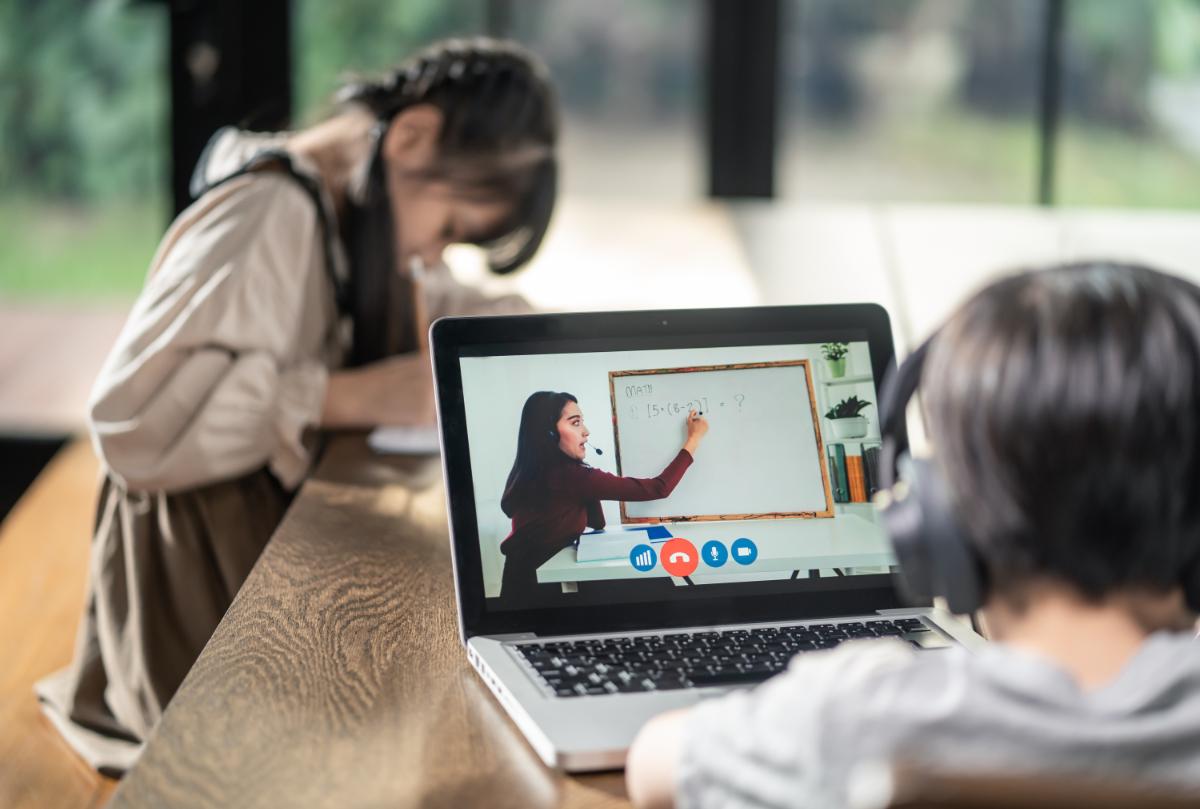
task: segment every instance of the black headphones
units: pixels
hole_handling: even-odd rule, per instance
[[[925,358],[936,334],[914,351],[884,382],[880,398],[881,436],[881,482],[883,491],[879,503],[881,518],[896,555],[902,591],[915,600],[939,596],[946,598],[950,611],[960,614],[973,612],[983,604],[987,595],[986,570],[981,557],[968,538],[954,512],[949,489],[934,462],[911,456],[905,416],[907,405],[918,388]]]
[[[988,595],[987,569],[979,550],[973,545],[954,510],[950,489],[934,461],[912,457],[907,434],[906,408],[919,386],[923,365],[937,333],[933,334],[884,380],[880,397],[882,494],[878,496],[879,511],[898,563],[902,593],[915,599],[944,597],[951,612],[958,614],[972,613],[983,605]],[[1186,563],[1180,577],[1186,602],[1191,610],[1200,613],[1200,555]]]

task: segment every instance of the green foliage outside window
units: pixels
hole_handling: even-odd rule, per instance
[[[150,258],[167,221],[166,194],[167,147],[166,6],[138,5],[116,0],[11,0],[0,3],[0,297],[59,296],[95,301],[98,297],[128,299],[140,286]]]
[[[47,295],[128,300],[137,291],[168,218],[168,4],[119,0],[0,0],[0,297]],[[784,97],[805,96],[805,115],[788,131],[805,137],[813,168],[827,167],[837,189],[864,200],[851,178],[887,175],[890,199],[1033,201],[1037,46],[1042,2],[1028,0],[789,0],[797,27],[784,33],[783,48],[804,51],[798,74],[784,74]],[[1200,0],[1071,0],[1067,3],[1063,98],[1064,116],[1058,147],[1058,199],[1062,204],[1200,208],[1200,113],[1193,99],[1200,90]],[[509,4],[516,36],[533,44],[554,67],[568,113],[583,127],[611,106],[678,152],[678,134],[659,120],[663,110],[686,109],[704,62],[692,39],[668,36],[691,5],[659,0],[524,0]],[[434,37],[476,34],[486,29],[487,0],[293,0],[296,123],[306,125],[326,114],[330,97],[348,71],[382,71]],[[867,67],[894,64],[891,48],[908,41],[932,44],[925,56],[950,69],[946,94],[928,109],[878,127],[871,98],[913,102],[870,85]]]

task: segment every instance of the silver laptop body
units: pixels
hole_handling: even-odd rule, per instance
[[[608,658],[573,653],[641,645],[680,648],[750,632],[778,637],[834,637],[884,631],[931,653],[955,643],[974,649],[985,641],[964,622],[929,604],[906,604],[894,588],[887,542],[865,499],[872,489],[871,460],[878,433],[844,439],[833,434],[839,428],[824,418],[848,392],[869,402],[894,357],[888,315],[878,306],[865,304],[441,319],[431,329],[460,630],[469,661],[547,766],[574,772],[621,768],[633,738],[649,718],[751,684],[692,682],[682,665],[663,688],[631,667],[563,662]],[[771,412],[791,412],[786,424],[812,418],[817,454],[795,453],[795,464],[812,476],[811,495],[817,504],[801,517],[704,516],[703,520],[639,518],[654,505],[606,504],[607,526],[598,534],[587,533],[536,569],[540,602],[512,607],[498,588],[505,558],[497,549],[510,529],[497,505],[516,442],[516,420],[530,388],[579,389],[578,403],[592,427],[591,444],[614,450],[590,460],[639,477],[636,405],[672,407],[674,401],[637,401],[646,386],[671,386],[689,374],[711,410],[712,432],[737,426],[731,408],[771,399]],[[665,547],[683,535],[713,537],[726,548],[720,567],[708,566],[696,538],[693,549],[700,557],[689,576],[667,576]],[[712,492],[714,499],[756,496],[753,478],[759,464],[742,464],[743,474],[730,474]],[[847,344],[852,367],[841,376],[818,362],[822,345]],[[781,463],[778,474],[791,474],[792,455],[773,460],[771,434],[759,447],[764,466]],[[735,557],[752,535],[760,539],[749,562]],[[756,447],[751,415],[739,443]],[[784,389],[787,395],[771,398],[772,384],[807,381]],[[623,388],[624,373],[641,376]],[[607,368],[607,389],[596,377]],[[642,571],[649,556],[659,565]],[[743,390],[738,402],[724,394]]]

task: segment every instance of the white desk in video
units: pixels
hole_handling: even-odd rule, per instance
[[[647,543],[658,550],[670,538],[681,537],[690,540],[698,550],[708,541],[717,540],[729,547],[735,539],[747,537],[757,546],[757,557],[752,564],[741,566],[732,557],[719,568],[708,567],[703,561],[688,579],[695,584],[787,577],[798,570],[804,576],[812,569],[886,568],[893,560],[880,526],[874,521],[871,504],[838,504],[836,519],[729,521],[678,523],[661,526],[670,535],[649,538],[646,529],[635,530],[620,527],[584,535],[579,545],[563,549],[537,570],[539,583],[562,583],[564,592],[572,592],[578,582],[646,577],[670,577],[660,564],[648,572],[638,572],[630,563],[630,553],[635,546]],[[678,585],[687,585],[688,581],[672,576]]]

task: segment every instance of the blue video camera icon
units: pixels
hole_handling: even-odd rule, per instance
[[[742,565],[750,565],[757,559],[758,551],[757,547],[754,542],[747,538],[737,538],[732,544],[731,549],[731,555],[735,562]]]

